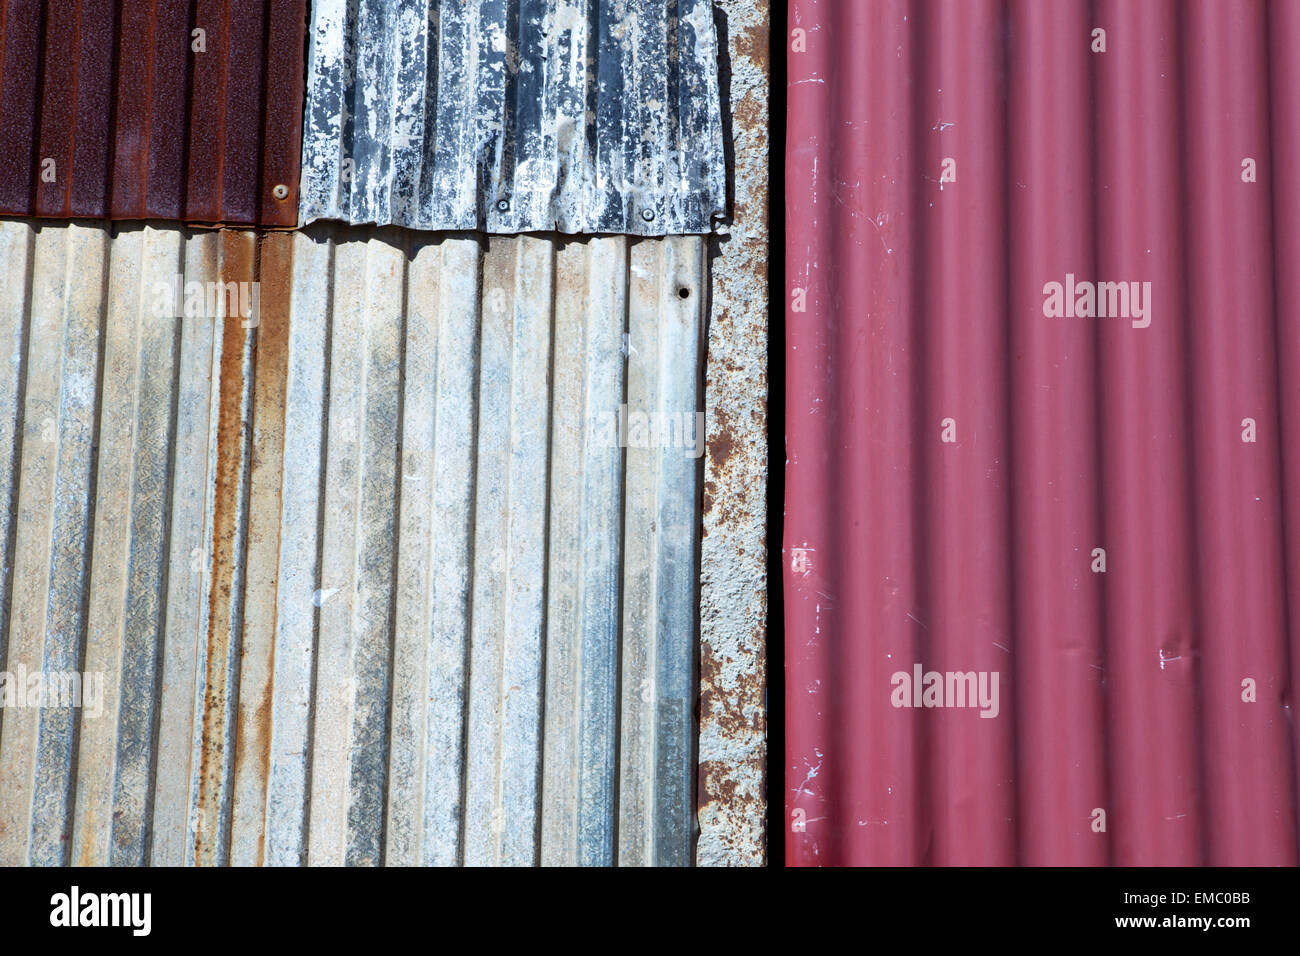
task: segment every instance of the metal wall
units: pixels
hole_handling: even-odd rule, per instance
[[[425,229],[475,229],[493,233],[548,231],[650,235],[707,233],[726,211],[726,174],[718,84],[718,48],[709,0],[480,0],[317,0],[311,4],[301,223],[323,218]]]
[[[790,9],[787,201],[786,781],[787,849],[794,864],[1296,864],[1297,838],[1295,689],[1300,678],[1300,423],[1296,275],[1300,145],[1300,5],[1293,2],[835,2],[796,0]],[[925,672],[1000,675],[1000,708],[986,719],[952,697],[894,696],[919,663]],[[1148,282],[1147,308],[1100,317],[1096,304],[1062,316],[1050,305],[1050,282]]]
[[[5,0],[0,3],[0,142],[5,143],[6,159],[0,167],[0,213],[60,218],[169,219],[205,223],[292,225],[296,223],[304,76],[305,0]]]
[[[499,864],[560,863],[689,864],[693,854],[699,459],[669,443],[611,439],[600,424],[619,411],[690,415],[699,409],[706,262],[701,238],[494,238],[316,227],[297,233],[188,232],[178,227],[0,222],[0,411],[3,574],[0,668],[105,674],[102,714],[55,707],[0,708],[0,862],[7,864]],[[154,290],[180,272],[185,282],[260,283],[256,317],[157,316]]]

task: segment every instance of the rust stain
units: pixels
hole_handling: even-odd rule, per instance
[[[715,501],[719,490],[716,482],[706,479],[704,483],[703,498],[703,513],[707,515],[712,513]],[[703,529],[703,536],[708,537],[709,529],[707,523]]]
[[[100,825],[94,801],[87,801],[87,811],[84,818],[87,833],[98,833]],[[93,854],[92,841],[84,839],[81,853],[74,865],[82,867],[88,867],[93,865]],[[118,814],[113,814],[115,820]]]
[[[270,534],[267,551],[278,563],[289,342],[292,271],[292,237],[282,232],[264,236],[259,244],[258,269],[260,300],[255,351],[255,374],[252,405],[253,436],[249,512],[249,550],[262,545],[261,535]],[[254,651],[262,656],[257,663],[265,677],[257,694],[255,708],[241,703],[236,731],[235,780],[243,776],[250,753],[257,762],[257,780],[265,796],[271,761],[271,731],[276,618],[275,587],[257,593],[270,596],[263,615],[246,608],[243,655],[246,662]],[[259,827],[257,864],[265,863],[265,826]]]
[[[269,778],[273,681],[268,680],[264,684],[251,724],[241,721],[240,731],[237,736],[236,755],[236,766],[239,766],[245,750],[244,746],[245,730],[251,730],[256,739],[259,764],[261,775],[260,779],[264,789]],[[265,826],[260,826],[258,834],[257,866],[265,865]]]
[[[242,404],[245,386],[244,353],[247,333],[237,315],[220,322],[221,348],[215,487],[212,524],[213,555],[209,598],[209,620],[198,804],[198,823],[195,836],[195,863],[202,866],[218,863],[218,843],[225,750],[225,722],[231,691],[228,680],[234,619],[234,578],[240,559],[238,552],[240,495],[244,453]],[[251,233],[221,232],[215,240],[220,247],[219,277],[222,284],[254,281],[254,238]]]
[[[697,800],[699,806],[714,800],[721,800],[732,805],[738,797],[736,781],[729,776],[730,767],[726,762],[715,760],[701,762],[700,767]]]
[[[749,58],[757,68],[761,69],[765,74],[769,72],[770,62],[770,33],[766,8],[767,3],[757,5],[760,18],[736,34],[733,46],[735,52],[740,55]]]
[[[730,422],[730,417],[724,408],[719,406],[714,409],[717,420],[717,428],[715,434],[706,442],[710,459],[719,471],[723,469],[736,448],[737,442],[733,428]]]
[[[761,832],[766,803],[767,767],[763,748],[755,748],[745,757],[731,750],[721,759],[704,760],[700,764],[697,787],[697,806],[701,813],[718,814],[732,822],[727,826],[715,829],[720,841],[742,856],[753,850],[745,833],[750,826],[757,826]],[[763,738],[766,723],[763,702],[765,655],[763,648],[764,633],[761,627],[754,635],[755,662],[734,662],[730,679],[709,644],[702,645],[700,703],[704,719],[727,740],[744,741],[748,733]]]
[[[703,645],[701,651],[700,671],[701,711],[728,737],[735,737],[763,727],[764,723],[762,714],[764,653],[756,654],[757,671],[750,671],[748,662],[742,667],[734,667],[735,675],[729,680],[724,673],[724,661],[719,659],[711,646]],[[748,717],[745,712],[746,706],[753,709]],[[756,645],[762,647],[760,631]]]

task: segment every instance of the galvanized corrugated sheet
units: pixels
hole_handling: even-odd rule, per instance
[[[8,155],[0,170],[0,213],[58,218],[167,219],[191,222],[293,226],[296,222],[303,92],[306,0],[81,0],[45,3],[40,0],[8,0],[0,6],[0,136]]]
[[[791,9],[787,191],[788,455],[785,539],[788,853],[795,864],[1296,864],[1297,856],[1295,687],[1300,676],[1300,512],[1296,264],[1300,106],[1300,6],[1292,2],[827,2],[796,0]],[[916,666],[924,673],[984,675],[987,699],[997,674],[999,707],[968,708],[950,694],[911,696]],[[1127,307],[1114,288],[1104,318],[1081,290],[1061,316],[1051,297],[1073,283],[1129,283]]]
[[[707,233],[726,211],[726,179],[718,85],[717,43],[710,0],[481,0],[322,0],[312,3],[300,221],[306,224],[322,218],[424,229],[481,230],[492,233],[547,231],[649,235]]]
[[[0,708],[0,862],[124,864],[691,863],[694,835],[699,460],[680,446],[696,439],[706,267],[703,240],[492,238],[317,227],[298,233],[189,233],[177,227],[56,225],[0,222],[0,271],[19,280],[0,287],[0,480],[4,583],[0,671],[100,673],[105,683],[100,711],[50,706]],[[158,316],[155,305],[179,273],[185,282],[261,283],[253,317]],[[677,416],[676,440],[637,428]],[[625,405],[626,440],[609,429]]]

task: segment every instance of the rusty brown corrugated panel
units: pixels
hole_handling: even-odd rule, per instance
[[[305,0],[8,0],[0,5],[0,137],[9,155],[0,170],[0,213],[55,218],[168,219],[194,224],[296,225],[302,118]]]

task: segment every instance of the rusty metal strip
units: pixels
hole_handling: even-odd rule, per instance
[[[760,865],[767,861],[766,814],[768,795],[767,713],[767,515],[768,431],[768,285],[769,5],[765,0],[723,0],[718,4],[719,42],[726,55],[724,107],[731,123],[734,194],[727,239],[717,242],[711,262],[711,299],[706,370],[707,451],[704,457],[700,595],[700,650],[699,837],[696,862],[700,865]]]

